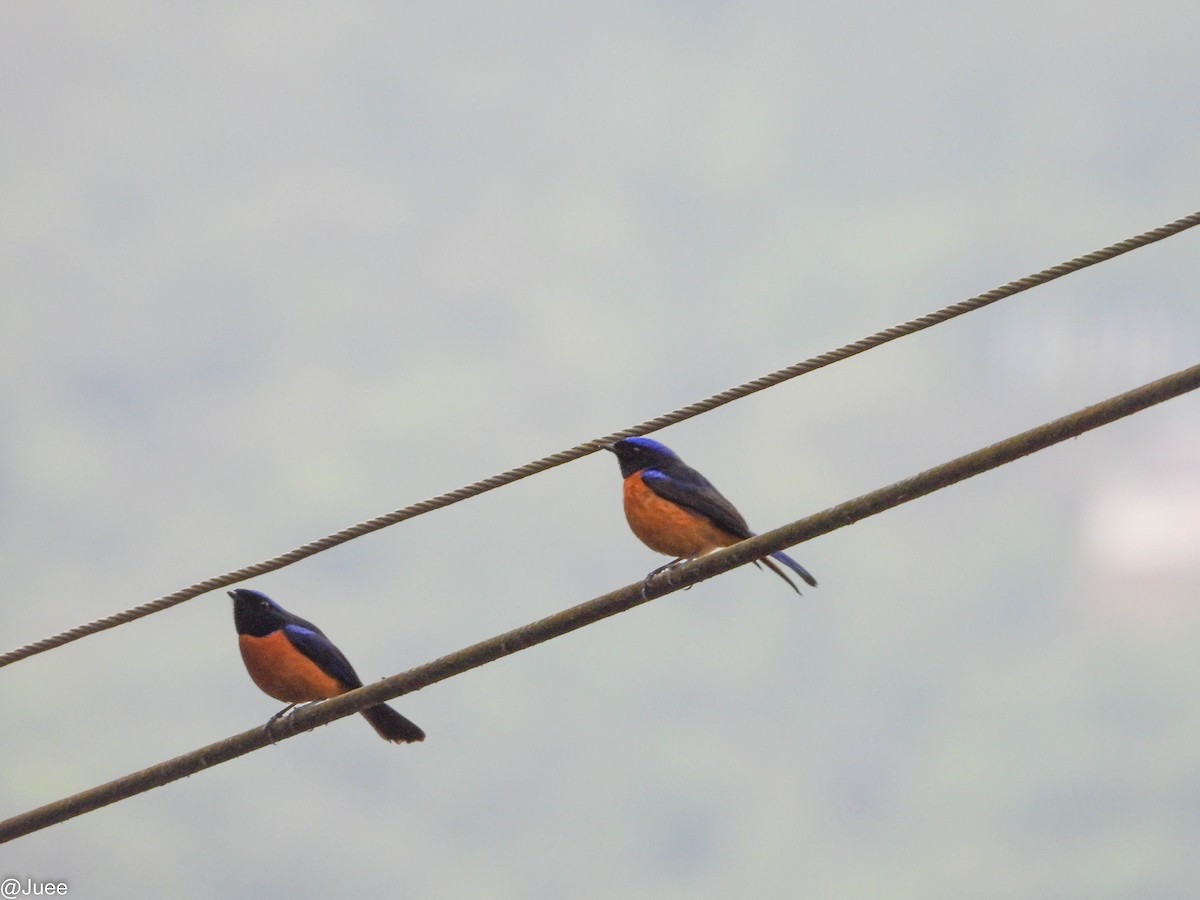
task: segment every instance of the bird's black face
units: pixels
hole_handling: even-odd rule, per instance
[[[678,459],[677,455],[667,447],[651,439],[643,437],[625,438],[605,447],[615,453],[618,458],[622,477],[627,478],[634,473],[647,468],[659,466]]]
[[[236,589],[228,592],[234,603],[235,628],[238,633],[261,637],[276,631],[285,624],[281,609],[263,593],[249,589]]]

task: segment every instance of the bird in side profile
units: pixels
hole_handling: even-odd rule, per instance
[[[331,698],[361,686],[362,682],[347,659],[317,626],[285,610],[260,591],[248,589],[236,589],[228,592],[234,603],[234,621],[238,636],[240,652],[250,677],[263,692],[290,705],[272,717],[272,721],[300,703]],[[425,737],[423,730],[387,705],[382,704],[362,710],[362,714],[385,740],[401,743],[422,741]]]
[[[697,557],[717,549],[730,546],[754,535],[740,513],[709,481],[665,445],[646,437],[630,437],[604,447],[616,454],[624,481],[623,496],[625,514],[631,530],[646,545],[657,552],[676,557],[672,562],[650,573],[649,577],[681,561]],[[818,584],[809,572],[782,551],[759,560],[786,581],[799,594],[799,589],[778,564],[788,567],[814,588]]]

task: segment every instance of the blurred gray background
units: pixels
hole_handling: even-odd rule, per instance
[[[7,3],[0,17],[1,288],[0,633],[6,650],[258,560],[351,524],[642,420],[1200,208],[1200,19],[1194,1],[1139,3],[586,4]],[[1200,608],[1200,397],[1186,397],[795,549],[822,586],[799,599],[772,575],[746,568],[396,702],[430,737],[422,746],[390,747],[356,717],[1,847],[0,872],[69,882],[74,897],[175,896],[1066,898],[1195,896],[1200,882]],[[659,433],[764,531],[1198,361],[1197,234],[1190,233]],[[637,579],[662,561],[626,530],[615,461],[605,453],[401,525],[250,583],[326,629],[368,680],[392,674]],[[0,670],[0,815],[14,814],[255,726],[279,707],[251,684],[238,657],[228,598],[222,592]]]

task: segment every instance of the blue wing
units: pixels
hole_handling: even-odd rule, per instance
[[[289,623],[284,628],[285,634],[291,643],[324,672],[349,687],[360,687],[362,682],[345,656],[323,633],[316,629],[302,626],[294,623]]]
[[[644,483],[659,496],[711,520],[717,527],[741,540],[754,536],[746,521],[731,503],[702,475],[689,467],[683,467],[679,472],[671,474],[658,469],[646,469],[641,472]],[[791,585],[790,579],[770,560],[775,560],[793,570],[806,582],[814,587],[818,584],[811,574],[784,552],[777,552],[762,561]]]
[[[731,503],[701,474],[689,468],[677,475],[669,474],[659,469],[646,469],[641,472],[644,483],[659,496],[671,501],[690,511],[706,517],[722,530],[741,540],[753,536],[746,521]]]

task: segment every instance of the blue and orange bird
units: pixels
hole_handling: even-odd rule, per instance
[[[228,592],[234,602],[234,619],[241,655],[251,679],[268,696],[291,704],[272,717],[272,721],[301,703],[332,698],[361,686],[362,682],[345,656],[317,626],[285,610],[260,591],[248,589],[236,589]],[[398,743],[418,742],[426,738],[423,730],[387,705],[381,704],[362,710],[362,714],[385,740]]]
[[[675,564],[737,543],[754,535],[740,513],[708,480],[665,445],[645,437],[630,437],[604,447],[616,454],[624,481],[623,492],[624,511],[631,530],[646,545],[657,552],[676,557],[672,562],[651,572],[648,578]],[[786,581],[799,594],[800,590],[777,563],[788,567],[814,588],[818,584],[809,572],[782,551],[759,560]]]

